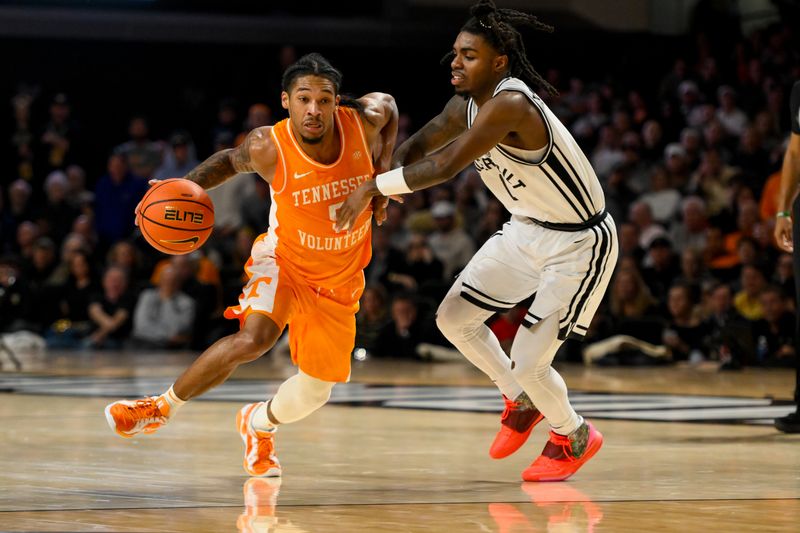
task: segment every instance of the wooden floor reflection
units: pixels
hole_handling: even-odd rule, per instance
[[[521,483],[519,475],[545,443],[546,428],[536,428],[527,444],[517,454],[500,461],[489,459],[487,450],[499,423],[497,414],[328,405],[304,421],[280,428],[276,442],[285,473],[281,482],[247,478],[241,468],[241,444],[233,424],[240,402],[190,402],[170,424],[154,436],[125,440],[110,432],[101,413],[107,398],[0,393],[0,531],[84,531],[411,532],[646,531],[795,531],[800,520],[800,435],[784,435],[767,426],[596,420],[606,445],[572,480],[564,483]],[[708,371],[648,368],[646,372],[570,367],[564,372],[569,383],[584,390],[695,393],[704,380],[706,394],[762,397],[769,386],[772,395],[787,398],[791,393],[791,373],[757,372],[722,375]],[[187,356],[170,354],[159,361],[154,355],[131,359],[55,354],[48,365],[27,367],[28,375],[161,376],[186,364]],[[486,384],[467,365],[449,364],[421,366],[376,362],[354,371],[354,378],[380,383]],[[239,378],[278,378],[292,370],[275,360],[240,370]]]

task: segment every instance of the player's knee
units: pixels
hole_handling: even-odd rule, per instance
[[[259,331],[252,331],[242,330],[236,334],[236,349],[230,355],[239,361],[246,362],[257,359],[272,347],[275,341],[272,336],[267,333]]]
[[[547,378],[551,370],[550,364],[530,354],[521,355],[512,354],[512,373],[516,379],[526,382],[538,382]]]
[[[446,298],[439,307],[436,314],[436,324],[440,331],[449,339],[460,336],[462,326],[456,318],[457,309],[450,300]]]
[[[301,386],[301,395],[309,404],[318,405],[323,405],[330,399],[331,393],[335,383],[321,380],[312,377],[301,373],[299,375],[301,378],[300,382]]]

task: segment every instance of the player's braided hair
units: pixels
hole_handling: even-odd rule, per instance
[[[305,55],[285,70],[282,79],[282,90],[288,92],[292,89],[294,83],[297,78],[308,75],[312,75],[328,79],[334,86],[335,94],[340,96],[340,105],[359,109],[363,108],[362,104],[353,98],[340,94],[340,90],[343,78],[342,74],[338,69],[334,68],[328,60],[320,54],[316,53],[310,53]]]
[[[521,79],[530,85],[542,88],[550,95],[558,95],[557,90],[543,78],[533,67],[527,57],[525,47],[521,35],[515,26],[528,26],[540,31],[552,33],[555,28],[539,21],[536,16],[511,9],[497,8],[492,0],[481,0],[470,8],[471,17],[460,30],[470,33],[483,36],[497,51],[508,56],[509,60],[509,70],[512,75]],[[450,52],[443,58],[442,63],[451,61],[454,53]]]

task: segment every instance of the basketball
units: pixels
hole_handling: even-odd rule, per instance
[[[214,221],[214,210],[211,200],[202,187],[189,180],[177,178],[160,181],[150,188],[139,205],[136,215],[137,224],[148,243],[158,250],[167,254],[180,255],[192,252],[202,246],[213,231]]]

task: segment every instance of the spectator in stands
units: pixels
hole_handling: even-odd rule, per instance
[[[746,113],[737,107],[735,90],[729,84],[718,87],[717,96],[719,103],[719,107],[716,113],[716,119],[720,124],[727,135],[733,137],[741,137],[749,123],[749,121]]]
[[[683,250],[689,248],[696,250],[701,250],[705,249],[707,242],[706,232],[708,225],[705,202],[699,196],[688,196],[681,201],[681,219],[672,225],[669,232],[670,239],[674,245],[676,250]]]
[[[591,163],[597,175],[601,180],[608,176],[614,166],[624,161],[624,154],[620,148],[620,140],[618,131],[611,125],[605,125],[600,128],[599,139],[594,151],[591,156]]]
[[[694,171],[698,166],[700,161],[702,145],[702,137],[697,128],[687,127],[681,131],[679,143],[684,150],[686,161],[686,166],[689,172]]]
[[[53,170],[66,168],[70,163],[81,160],[81,143],[79,127],[77,123],[71,116],[71,106],[66,95],[63,93],[59,93],[54,96],[49,109],[49,119],[39,140],[41,145],[37,150],[35,154],[38,161],[34,166],[35,170],[34,175],[37,173],[45,175]]]
[[[69,276],[65,283],[55,287],[54,293],[57,297],[58,305],[56,320],[49,327],[45,336],[49,347],[66,348],[76,348],[82,345],[82,341],[91,330],[92,324],[89,318],[88,310],[92,298],[99,289],[92,267],[89,255],[81,250],[77,250],[69,255]]]
[[[785,253],[781,253],[778,258],[772,280],[772,283],[780,287],[787,298],[791,298],[790,304],[790,308],[796,312],[800,312],[800,310],[794,309],[795,282],[794,271],[792,265],[792,255]]]
[[[688,361],[695,363],[704,360],[703,345],[704,332],[696,305],[694,292],[689,285],[677,283],[668,289],[667,308],[670,315],[663,333],[663,344],[671,349],[673,361]]]
[[[234,145],[238,146],[243,142],[246,137],[247,133],[256,128],[266,126],[272,124],[272,115],[270,107],[263,103],[255,103],[249,107],[247,116],[245,120],[244,127],[234,141]]]
[[[685,190],[689,184],[689,160],[685,149],[680,143],[674,142],[667,145],[664,150],[664,163],[668,176],[668,180],[671,186],[680,190]]]
[[[44,186],[46,194],[46,202],[36,217],[43,232],[51,238],[58,247],[70,229],[72,223],[80,212],[69,204],[67,197],[69,184],[66,174],[59,170],[50,173],[45,180]]]
[[[29,260],[33,254],[33,248],[35,241],[40,237],[40,231],[37,225],[30,221],[27,220],[22,222],[17,226],[16,235],[16,240],[14,252],[24,260]]]
[[[418,305],[414,297],[408,294],[398,293],[392,300],[390,311],[391,320],[380,331],[376,339],[373,352],[375,356],[409,359],[419,359],[417,348],[421,343],[430,343],[433,335],[431,328],[433,321],[420,315]]]
[[[372,237],[372,258],[365,269],[365,280],[367,284],[381,284],[392,293],[397,287],[390,286],[391,281],[387,278],[391,272],[396,272],[401,270],[405,262],[403,252],[399,249],[392,245],[390,238],[390,231],[385,224],[384,225],[373,228]]]
[[[244,223],[244,204],[249,202],[255,204],[247,207],[248,212],[254,209],[262,212],[269,210],[270,200],[268,196],[264,197],[257,192],[257,181],[264,181],[257,174],[242,174],[226,181],[214,188],[207,191],[213,203],[215,212],[215,227],[212,243],[224,249],[228,247],[224,244]],[[216,140],[214,148],[214,153],[232,147],[233,138],[219,136]],[[252,226],[256,230],[261,231],[268,226],[266,216],[259,214],[259,220],[253,223],[264,223],[264,225]]]
[[[123,156],[130,168],[131,173],[142,178],[149,179],[161,164],[164,150],[163,143],[149,140],[149,125],[146,118],[142,116],[133,116],[130,121],[128,130],[129,140],[114,149],[114,154]]]
[[[748,175],[748,182],[750,186],[758,190],[762,189],[767,177],[770,173],[769,157],[767,151],[763,149],[758,131],[752,126],[748,126],[742,135],[737,149],[734,154],[732,164],[742,169]]]
[[[26,181],[22,179],[16,179],[8,186],[8,213],[14,224],[14,229],[24,221],[33,219],[34,212],[31,201],[32,191],[31,185]]]
[[[653,164],[661,161],[663,156],[663,152],[666,143],[664,139],[663,129],[660,123],[656,120],[649,120],[642,126],[642,149],[641,151],[643,160],[649,164]]]
[[[71,275],[72,265],[71,265],[73,256],[77,253],[81,253],[89,257],[90,264],[92,263],[91,256],[91,249],[85,238],[81,235],[76,233],[70,233],[64,239],[60,249],[60,261],[50,278],[55,285],[63,285],[67,283]]]
[[[450,280],[469,261],[476,251],[474,243],[469,235],[461,228],[456,226],[455,219],[456,212],[455,207],[450,201],[439,201],[432,205],[430,212],[437,229],[430,235],[429,242],[436,258],[440,260],[444,267],[444,278]]]
[[[210,139],[215,146],[222,137],[230,139],[229,143],[232,147],[235,138],[240,133],[240,129],[237,123],[238,113],[236,101],[232,98],[226,98],[220,101],[217,114],[217,124],[212,128]]]
[[[706,335],[703,341],[704,351],[708,356],[721,364],[721,369],[734,369],[741,368],[745,361],[752,360],[754,354],[751,324],[739,314],[733,306],[733,298],[730,286],[724,283],[720,283],[710,289],[708,301],[708,316],[702,324]]]
[[[388,303],[388,297],[383,286],[378,284],[370,284],[365,289],[360,300],[360,309],[356,316],[356,332],[355,347],[365,349],[368,355],[374,353],[381,330],[390,322]]]
[[[87,214],[91,214],[95,196],[93,192],[86,189],[86,177],[84,169],[78,165],[70,165],[66,170],[66,174],[68,182],[67,199],[67,203],[74,209],[82,213]]]
[[[667,293],[673,282],[678,276],[680,272],[680,268],[671,243],[668,238],[661,236],[651,241],[648,251],[648,255],[645,261],[647,265],[642,271],[641,275],[649,289],[652,296],[659,302],[665,302]]]
[[[763,317],[763,310],[760,297],[762,292],[766,286],[766,281],[763,272],[757,267],[753,265],[742,265],[739,283],[742,288],[734,295],[734,308],[745,318],[752,321],[758,320]]]
[[[393,291],[412,293],[439,303],[446,293],[450,283],[443,278],[444,265],[435,255],[426,236],[416,232],[411,238],[402,261],[389,267],[384,280]]]
[[[139,293],[144,286],[149,284],[149,276],[140,251],[131,241],[125,240],[115,242],[108,253],[105,264],[109,267],[114,266],[123,269],[127,274],[129,282],[128,285],[134,295]]]
[[[188,133],[182,130],[178,130],[172,134],[169,140],[170,149],[166,151],[163,158],[163,163],[156,170],[153,175],[154,178],[159,180],[183,177],[196,166],[199,162],[196,157],[194,145]]]
[[[188,347],[191,340],[196,304],[192,298],[180,291],[180,282],[175,268],[170,265],[162,270],[157,288],[146,289],[140,295],[134,311],[132,338],[135,344],[140,347],[166,349]]]
[[[630,222],[625,222],[618,224],[619,242],[619,251],[618,262],[625,258],[631,258],[637,265],[641,264],[646,253],[639,243],[639,231],[638,226]]]
[[[34,161],[35,139],[31,117],[31,105],[35,98],[34,91],[21,90],[13,97],[11,101],[14,112],[14,127],[11,137],[10,166],[6,169],[5,165],[1,168],[3,172],[8,171],[12,175],[28,181],[32,180],[34,175],[33,165]]]
[[[95,213],[95,226],[100,242],[101,249],[106,250],[115,242],[129,237],[134,229],[134,211],[147,189],[147,182],[129,171],[125,156],[115,152],[108,159],[107,173],[99,179],[96,188]]]
[[[630,205],[628,218],[637,228],[639,235],[639,246],[643,249],[649,249],[650,242],[657,237],[666,235],[666,230],[660,225],[655,222],[651,209],[648,203],[639,200]]]
[[[102,280],[102,291],[94,295],[89,303],[88,314],[93,324],[91,333],[86,339],[86,347],[98,348],[119,349],[128,337],[131,327],[131,315],[135,301],[133,297],[128,290],[128,277],[124,270],[115,266],[111,266],[104,272]]]
[[[650,207],[654,221],[663,226],[669,226],[676,217],[678,213],[682,197],[680,192],[671,185],[669,176],[664,167],[659,166],[655,166],[652,170],[650,178],[650,190],[639,197],[639,201],[647,203]]]
[[[756,363],[765,366],[793,367],[796,361],[795,342],[795,315],[787,309],[787,298],[779,287],[772,285],[764,288],[760,295],[760,303],[763,310],[763,318],[755,323],[753,327],[753,333],[756,343]]]

